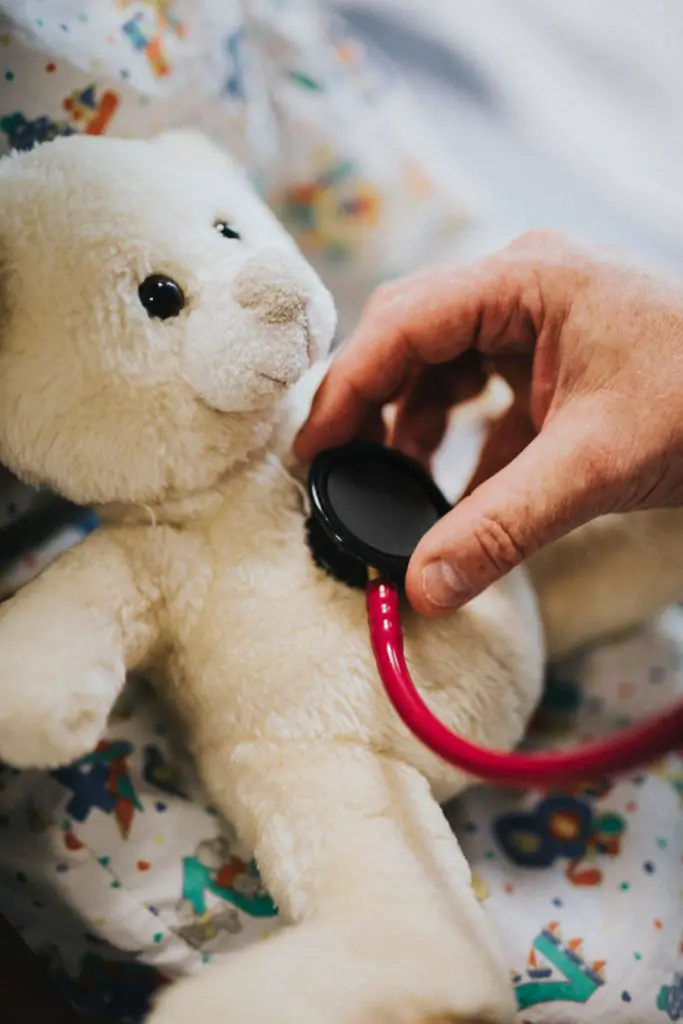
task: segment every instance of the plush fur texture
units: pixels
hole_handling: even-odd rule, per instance
[[[128,671],[145,668],[180,714],[207,790],[257,861],[288,928],[279,936],[168,990],[152,1013],[154,1024],[183,1024],[187,1019],[264,1024],[400,1024],[426,1019],[503,1024],[513,1019],[515,1006],[508,975],[471,886],[469,869],[438,805],[467,783],[406,734],[381,691],[369,647],[363,599],[317,570],[305,545],[302,491],[279,457],[293,428],[284,394],[328,348],[334,329],[333,303],[317,278],[226,156],[195,136],[172,136],[146,142],[66,138],[0,162],[0,456],[20,477],[50,485],[77,501],[101,504],[106,526],[62,558],[0,611],[0,758],[20,766],[54,766],[89,752],[98,739]],[[446,723],[482,743],[510,749],[518,742],[541,691],[545,626],[552,654],[630,624],[680,593],[683,576],[683,520],[679,512],[604,521],[536,559],[532,565],[541,607],[527,571],[519,569],[445,623],[405,616],[408,659],[427,700]],[[174,319],[150,319],[138,296],[138,283],[154,272],[170,275],[185,290],[186,306]],[[224,238],[213,225],[228,219],[242,238]]]

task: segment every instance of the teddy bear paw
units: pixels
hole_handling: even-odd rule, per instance
[[[0,761],[19,769],[32,768],[50,769],[66,765],[93,751],[107,724],[107,719],[124,673],[123,666],[96,666],[74,670],[66,677],[48,664],[36,673],[18,672],[12,681],[2,687],[3,695],[0,705]]]

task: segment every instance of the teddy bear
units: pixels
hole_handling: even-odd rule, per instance
[[[0,608],[0,759],[19,767],[50,768],[67,764],[96,746],[129,672],[144,670],[178,717],[207,792],[258,867],[286,927],[271,939],[248,948],[165,990],[150,1013],[153,1024],[180,1024],[188,1019],[303,1024],[406,1024],[424,1019],[508,1024],[516,1015],[507,967],[473,887],[470,869],[440,807],[472,781],[440,761],[403,728],[381,689],[369,644],[363,595],[325,574],[308,550],[300,470],[286,458],[314,364],[323,365],[335,332],[335,307],[328,292],[229,155],[194,133],[167,133],[147,141],[72,136],[0,161],[0,460],[23,480],[55,490],[74,502],[98,508],[101,526]],[[545,659],[632,625],[683,592],[683,514],[667,511],[604,519],[538,555],[444,622],[405,613],[406,652],[414,679],[445,724],[481,744],[509,749],[519,742],[540,695]]]

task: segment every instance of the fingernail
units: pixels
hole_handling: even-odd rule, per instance
[[[472,589],[469,583],[459,570],[446,560],[440,559],[428,564],[422,571],[421,580],[424,595],[430,603],[439,608],[454,608],[464,603],[471,594]]]

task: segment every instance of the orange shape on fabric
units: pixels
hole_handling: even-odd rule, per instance
[[[143,860],[139,860],[136,865],[138,870],[142,872],[150,870],[151,865],[149,861]]]
[[[577,815],[567,812],[558,812],[551,815],[548,825],[548,829],[553,836],[565,840],[573,839],[577,837],[582,827]]]
[[[599,868],[591,867],[580,867],[576,866],[567,870],[566,875],[569,880],[574,886],[581,887],[594,887],[600,885],[603,879],[602,873]]]
[[[82,849],[84,844],[80,841],[76,835],[71,832],[66,832],[64,838],[64,843],[68,850],[75,851]]]
[[[215,876],[215,884],[220,888],[225,889],[229,889],[233,888],[236,878],[240,875],[244,874],[246,870],[246,864],[239,858],[235,857],[218,869]]]

